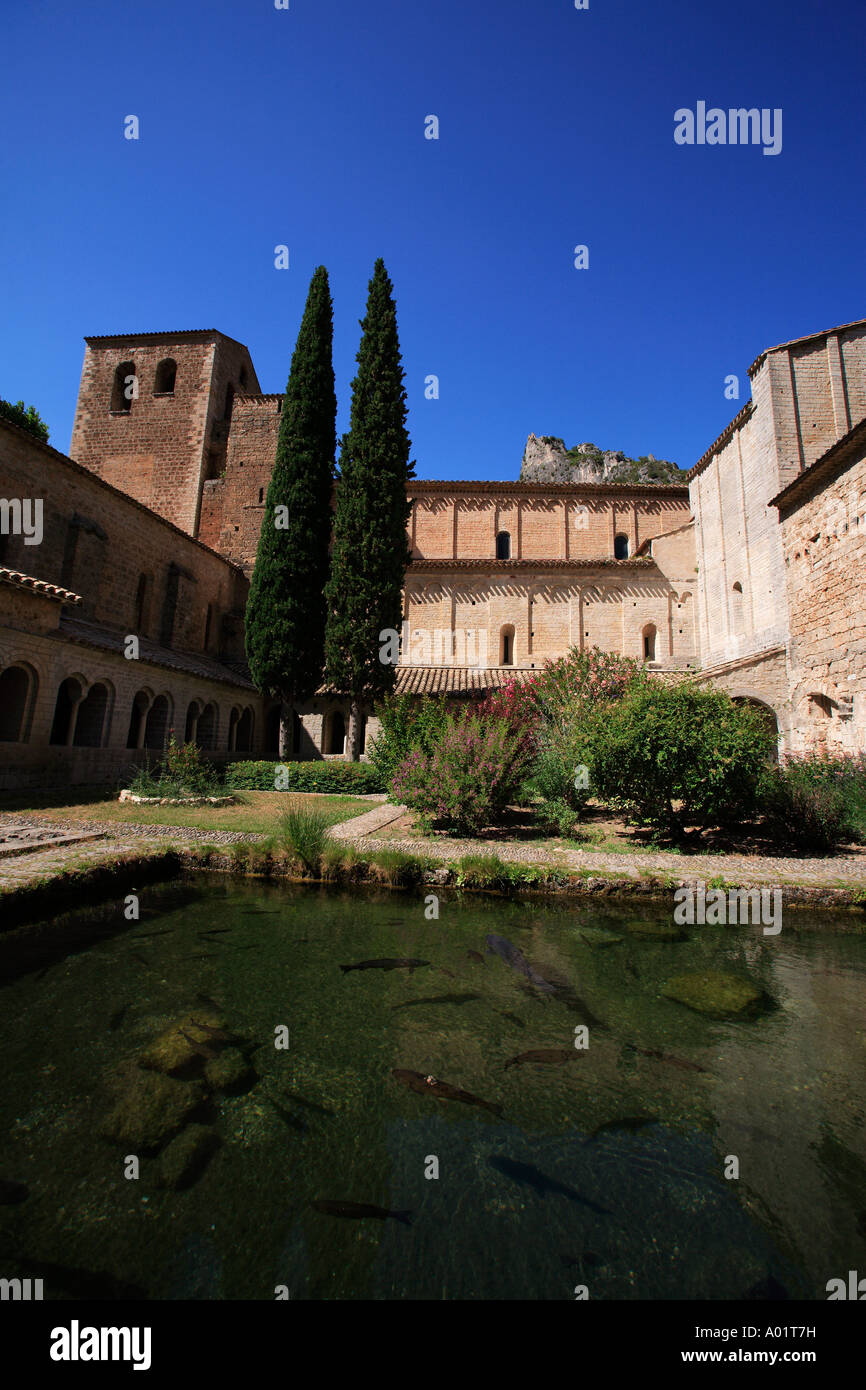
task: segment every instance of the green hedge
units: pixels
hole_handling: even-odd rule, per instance
[[[352,763],[336,761],[289,762],[282,765],[285,771],[280,787],[276,788],[276,769],[281,765],[274,761],[242,761],[228,764],[225,771],[225,785],[227,789],[240,789],[270,791],[277,789],[290,791],[352,794],[356,795],[381,792],[385,790],[383,779],[377,771],[365,763]]]

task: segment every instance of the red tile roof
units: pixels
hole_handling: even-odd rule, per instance
[[[82,603],[82,599],[80,595],[61,587],[42,580],[5,567],[0,567],[0,583],[4,583],[14,587],[26,589],[65,604],[78,605]]]

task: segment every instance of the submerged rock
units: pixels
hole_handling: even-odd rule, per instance
[[[173,1076],[194,1075],[201,1073],[206,1062],[216,1056],[221,1046],[230,1039],[218,1014],[208,1009],[198,1009],[178,1020],[156,1038],[139,1057],[138,1062],[142,1068]]]
[[[157,1180],[160,1186],[174,1190],[179,1190],[192,1184],[202,1172],[213,1152],[219,1147],[220,1139],[215,1130],[201,1124],[191,1124],[171,1141],[160,1156],[157,1172]]]
[[[108,1141],[126,1146],[132,1152],[156,1152],[172,1138],[207,1097],[207,1090],[200,1081],[182,1082],[157,1073],[131,1068],[125,1078],[121,1078],[123,1090],[118,1101],[99,1127],[99,1134]]]
[[[214,1089],[224,1091],[233,1091],[241,1089],[251,1081],[254,1075],[252,1068],[243,1054],[236,1048],[228,1047],[217,1056],[206,1062],[204,1072],[207,1081]]]
[[[680,925],[667,921],[658,921],[651,919],[638,919],[626,924],[626,929],[631,936],[640,938],[666,942],[680,941],[686,938],[686,933]]]
[[[721,971],[708,971],[683,974],[670,978],[660,992],[667,998],[683,1004],[695,1011],[716,1018],[736,1017],[755,1010],[767,999],[762,990],[741,977]]]

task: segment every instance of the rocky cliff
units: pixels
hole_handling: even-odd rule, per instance
[[[603,450],[589,442],[567,449],[561,438],[530,434],[525,448],[519,481],[542,483],[598,483],[607,482],[659,484],[684,482],[685,473],[670,461],[657,459],[651,454],[633,460],[621,451]]]

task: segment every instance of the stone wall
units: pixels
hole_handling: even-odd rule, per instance
[[[249,583],[238,568],[25,431],[0,420],[0,497],[41,499],[43,506],[43,539],[40,545],[27,545],[23,536],[0,537],[0,563],[82,595],[81,617],[183,650],[242,660],[244,653],[242,623]]]
[[[744,661],[763,674],[756,683],[778,702],[773,706],[783,730],[794,721],[786,675],[779,690],[777,650],[786,650],[789,639],[789,599],[781,531],[771,499],[845,433],[866,410],[866,329],[858,324],[763,352],[750,369],[753,397],[690,474],[690,494],[694,511],[698,572],[698,619],[701,664],[705,671],[726,671]]]
[[[835,448],[779,500],[790,615],[790,673],[795,751],[854,751],[866,749],[866,424],[849,435],[850,443]]]

